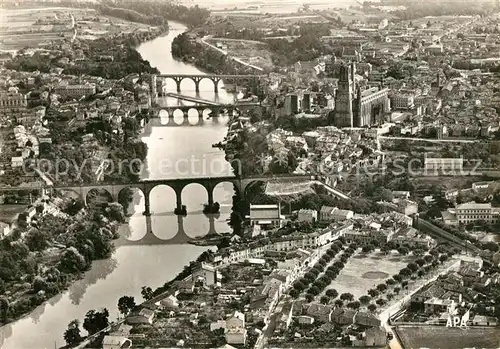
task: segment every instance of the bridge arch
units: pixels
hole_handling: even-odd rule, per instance
[[[91,188],[84,194],[85,196],[85,205],[87,206],[100,205],[113,202],[115,199],[113,196],[112,192],[111,192],[106,188]]]
[[[158,116],[160,120],[160,124],[162,125],[166,125],[169,124],[170,120],[170,114],[167,109],[162,109],[158,112]]]
[[[150,233],[162,240],[167,240],[172,238],[177,234],[178,228],[177,217],[174,212],[178,199],[178,191],[174,188],[166,184],[158,184],[149,190],[150,216],[146,218],[150,220]]]
[[[138,207],[139,212],[134,211],[136,202],[137,203],[143,202],[145,199],[145,194],[142,188],[135,186],[129,186],[122,188],[118,191],[117,198],[118,203],[122,204],[126,215],[142,214],[145,209],[144,205],[143,207]]]

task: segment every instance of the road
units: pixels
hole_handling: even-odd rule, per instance
[[[313,184],[317,184],[322,186],[328,191],[336,196],[349,201],[350,197],[343,193],[326,184],[321,181],[317,180],[318,181],[313,181]]]
[[[451,269],[456,268],[458,263],[460,263],[460,260],[454,262],[443,270],[436,273],[432,278],[419,280],[422,282],[418,287],[413,290],[408,294],[398,301],[382,311],[379,315],[382,325],[386,330],[389,333],[393,334],[393,339],[389,343],[390,349],[404,349],[402,345],[399,342],[393,329],[389,324],[389,319],[391,315],[397,313],[411,298],[413,294],[414,294],[430,283],[433,282],[441,275],[448,273]]]
[[[218,51],[224,55],[229,57],[231,59],[243,65],[262,72],[264,69],[246,62],[238,58],[232,56],[228,54],[228,52],[221,49],[207,42],[208,41],[205,40],[213,38],[210,36],[206,36],[200,39],[199,39],[202,44],[209,46],[209,47]]]
[[[481,140],[475,139],[442,139],[422,138],[410,137],[388,136],[378,136],[378,139],[387,140],[399,140],[416,141],[420,141],[436,143],[476,143],[480,141]]]

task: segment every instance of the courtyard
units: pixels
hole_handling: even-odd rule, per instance
[[[378,251],[368,254],[361,253],[352,256],[347,262],[345,266],[329,287],[336,289],[339,294],[346,293],[353,293],[354,299],[358,299],[361,295],[366,295],[368,290],[374,288],[379,284],[396,274],[409,263],[416,259],[414,256],[402,256],[396,252],[386,255]]]

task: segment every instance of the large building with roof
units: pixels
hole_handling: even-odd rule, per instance
[[[384,114],[390,111],[389,90],[385,88],[381,89],[377,87],[373,87],[363,90],[357,85],[355,77],[356,75],[356,66],[354,62],[349,65],[343,65],[340,69],[340,73],[337,91],[335,97],[334,125],[338,127],[361,127],[370,126],[384,121]]]

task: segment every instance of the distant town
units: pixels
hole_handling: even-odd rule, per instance
[[[0,16],[0,343],[1,349],[80,348],[338,348],[443,349],[500,348],[500,62],[500,3],[496,1],[340,1],[336,3],[290,3],[180,4],[161,0],[41,1],[3,1]]]

